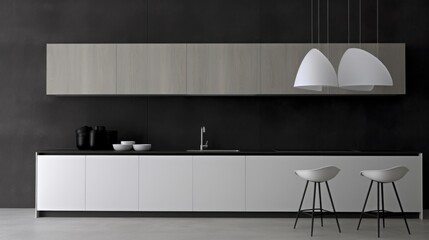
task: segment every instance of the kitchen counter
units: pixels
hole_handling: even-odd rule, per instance
[[[170,151],[82,151],[70,149],[39,151],[36,156],[36,215],[57,211],[70,212],[75,211],[88,213],[96,211],[111,212],[196,212],[239,212],[243,213],[260,212],[294,212],[299,203],[299,197],[302,192],[303,180],[294,174],[295,169],[312,169],[324,166],[336,166],[341,170],[337,177],[330,182],[331,187],[339,194],[341,201],[336,202],[338,212],[357,213],[361,212],[362,200],[368,188],[369,180],[359,175],[360,171],[370,169],[384,169],[399,165],[407,167],[411,173],[397,184],[401,192],[401,200],[409,214],[422,214],[422,155],[414,152],[330,150],[325,151],[315,150],[245,150],[238,152],[188,151],[184,150]],[[385,202],[386,209],[399,212],[397,202],[389,200]],[[367,209],[375,209],[375,201],[370,201]],[[305,204],[310,205],[310,197]],[[323,201],[327,203],[326,194]]]
[[[241,150],[238,152],[224,152],[220,151],[216,152],[210,151],[197,151],[175,150],[171,150],[167,151],[163,150],[145,151],[125,151],[103,150],[88,150],[66,149],[51,149],[49,150],[44,150],[36,151],[37,155],[252,155],[256,156],[261,155],[291,155],[298,156],[296,155],[309,156],[418,156],[419,152],[407,151],[370,151],[348,150],[282,150]]]

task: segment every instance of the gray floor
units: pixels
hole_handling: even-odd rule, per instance
[[[202,240],[220,239],[224,240],[233,239],[244,239],[248,240],[255,239],[261,240],[282,239],[310,239],[310,225],[311,219],[300,219],[296,230],[292,228],[294,219],[228,218],[38,218],[34,218],[34,209],[0,209],[0,240],[36,239],[45,240],[59,240],[80,239],[93,240],[98,239],[103,240],[118,239],[122,240],[133,239],[147,239],[156,240],[160,239],[191,240],[195,239]],[[314,239],[377,239],[375,219],[364,219],[360,230],[356,231],[357,219],[339,219],[343,231],[340,235],[337,230],[334,219],[324,219],[325,226],[321,229],[319,220],[315,221]],[[407,234],[403,220],[399,219],[387,219],[386,228],[382,230],[381,239],[429,239],[429,220],[409,219],[412,235]]]

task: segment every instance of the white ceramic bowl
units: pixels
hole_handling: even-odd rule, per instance
[[[124,145],[131,145],[135,144],[135,141],[121,141],[121,144]]]
[[[113,147],[115,151],[127,151],[131,150],[133,146],[131,145],[115,144],[113,144]]]
[[[151,144],[134,144],[133,147],[135,151],[147,151],[151,149]]]

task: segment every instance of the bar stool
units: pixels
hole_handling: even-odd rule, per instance
[[[369,170],[361,171],[360,174],[365,177],[369,178],[371,181],[361,214],[357,228],[358,231],[359,229],[363,215],[366,214],[373,216],[376,214],[377,220],[378,233],[378,237],[380,237],[380,216],[383,220],[383,229],[385,226],[385,216],[387,212],[384,209],[384,192],[383,183],[392,183],[393,188],[398,201],[401,212],[408,232],[410,235],[410,232],[406,217],[404,213],[402,205],[395,185],[395,181],[400,180],[410,170],[403,166],[397,166],[391,168],[380,170]],[[374,181],[377,182],[377,210],[365,212],[365,209],[372,185]],[[382,210],[380,210],[380,189],[381,191],[381,196]]]
[[[323,213],[332,213],[322,208],[321,188],[320,185],[321,182],[325,182],[326,186],[332,206],[333,212],[334,213],[339,231],[341,234],[341,231],[338,219],[332,198],[328,183],[327,181],[330,180],[336,176],[340,170],[339,168],[332,166],[329,166],[310,170],[295,170],[295,174],[305,180],[307,180],[301,202],[299,207],[294,226],[294,230],[296,228],[297,222],[300,215],[302,213],[312,216],[311,231],[311,236],[313,236],[313,230],[315,210],[320,210],[321,225],[323,228]],[[312,209],[301,210],[301,209],[305,196],[309,181],[310,182],[314,182],[313,201],[313,205]],[[315,208],[316,188],[318,187],[319,194],[319,204],[320,208]],[[308,212],[311,210],[311,214]]]

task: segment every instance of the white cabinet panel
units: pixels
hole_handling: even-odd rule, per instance
[[[260,66],[260,44],[187,44],[187,94],[230,94],[234,95],[247,94],[255,94],[259,93]]]
[[[47,44],[47,94],[73,94],[116,94],[116,44]]]
[[[118,44],[117,47],[117,82],[118,94],[186,94],[186,44]]]
[[[193,211],[245,211],[245,156],[193,156]]]
[[[360,176],[359,172],[367,169],[382,169],[400,165],[407,166],[411,170],[405,177],[396,183],[405,212],[421,212],[422,204],[422,191],[421,158],[417,156],[246,156],[246,211],[297,211],[306,181],[293,174],[295,169],[311,169],[331,165],[336,166],[341,169],[338,175],[329,182],[337,212],[360,212],[362,208],[370,182],[364,177]],[[392,211],[400,211],[390,183],[385,185],[385,208]],[[313,184],[310,183],[303,206],[311,206]],[[331,208],[325,184],[322,184],[322,194],[324,207]],[[376,203],[374,199],[376,195],[374,184],[372,195],[368,202],[367,209],[376,209]]]
[[[139,211],[192,211],[192,156],[139,156]]]
[[[38,156],[37,159],[37,180],[36,178],[37,188],[36,207],[38,211],[49,210],[55,210],[80,211],[85,210],[85,156]]]
[[[138,211],[138,156],[87,156],[86,161],[86,210],[101,211]]]

